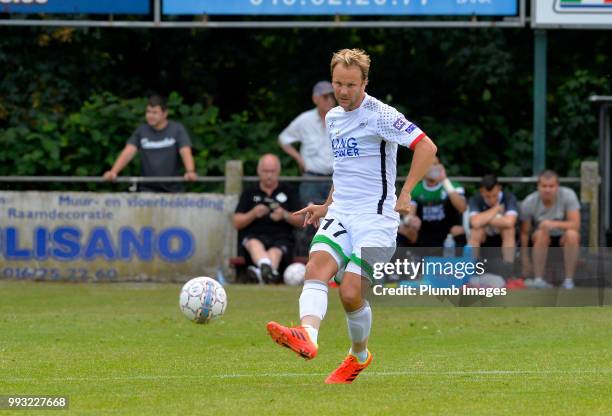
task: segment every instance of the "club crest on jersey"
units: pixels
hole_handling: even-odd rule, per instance
[[[400,117],[393,123],[393,127],[398,130],[401,131],[407,123],[408,122],[404,119]]]
[[[414,124],[409,122],[405,119],[400,117],[393,123],[393,127],[398,130],[401,131],[405,131],[406,133],[410,134],[417,128]]]
[[[285,203],[288,199],[287,195],[284,193],[282,192],[276,195],[276,200],[281,203]]]

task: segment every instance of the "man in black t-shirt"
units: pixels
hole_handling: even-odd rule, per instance
[[[293,189],[278,181],[281,169],[279,158],[272,154],[265,154],[259,160],[257,171],[260,181],[256,186],[243,192],[236,208],[233,220],[234,226],[239,232],[239,240],[246,250],[255,265],[248,268],[249,277],[266,282],[280,282],[278,268],[283,256],[291,256],[294,244],[293,228],[303,224],[303,217],[290,215],[300,208],[299,197]]]
[[[184,180],[194,180],[198,177],[195,171],[195,166],[192,154],[190,138],[182,124],[167,119],[168,113],[165,99],[156,95],[149,98],[146,110],[146,124],[140,125],[132,135],[111,169],[104,174],[104,179],[111,181],[115,179],[119,173],[132,159],[136,153],[140,153],[141,171],[141,176],[145,177],[166,176],[180,176],[181,159],[185,169]],[[170,183],[145,183],[139,185],[139,190],[146,192],[183,192],[183,184],[178,182]]]
[[[469,201],[470,223],[471,229],[470,244],[474,249],[474,254],[478,255],[478,247],[502,247],[502,255],[507,270],[514,261],[516,242],[516,223],[519,212],[518,202],[515,195],[508,191],[503,191],[495,175],[490,174],[484,176],[481,182],[478,194],[471,197]]]

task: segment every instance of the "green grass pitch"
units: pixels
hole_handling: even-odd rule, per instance
[[[330,307],[320,334],[319,357],[309,362],[271,342],[264,328],[268,320],[289,324],[297,321],[298,288],[280,287],[228,286],[229,305],[224,318],[209,325],[195,325],[183,317],[178,307],[179,284],[68,284],[0,281],[0,395],[69,395],[70,409],[51,414],[118,415],[371,415],[612,415],[612,308],[440,308],[373,307],[374,323],[370,346],[375,361],[352,385],[328,386],[322,381],[341,362],[349,347],[346,324],[335,290],[330,290]],[[46,410],[20,411],[0,410],[0,414],[49,414]]]

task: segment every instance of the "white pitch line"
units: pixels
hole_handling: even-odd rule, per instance
[[[303,377],[320,377],[327,376],[329,373],[251,373],[245,374],[205,375],[200,374],[190,375],[144,375],[109,377],[66,377],[44,378],[4,378],[3,382],[35,382],[50,381],[59,382],[82,381],[125,381],[148,380],[191,379],[221,379],[244,378],[280,378]],[[574,369],[567,370],[490,370],[424,371],[415,370],[405,371],[377,372],[363,372],[362,377],[424,376],[487,376],[510,375],[544,375],[559,374],[563,375],[578,374],[612,374],[612,369],[596,369],[592,370]]]

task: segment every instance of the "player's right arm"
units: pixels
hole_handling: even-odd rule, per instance
[[[300,215],[304,214],[304,221],[303,228],[310,224],[317,228],[318,228],[320,219],[325,217],[327,213],[329,207],[333,201],[334,186],[332,185],[331,189],[325,202],[321,205],[316,205],[312,204],[300,210],[293,213],[294,216]]]
[[[137,152],[138,150],[136,146],[132,144],[127,144],[118,157],[113,166],[110,170],[104,173],[103,178],[106,180],[111,181],[115,179],[119,174],[124,167],[130,162]]]

